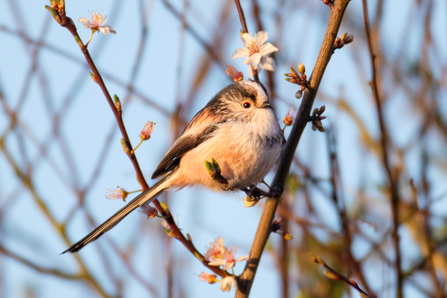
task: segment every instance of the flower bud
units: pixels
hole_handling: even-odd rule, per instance
[[[336,274],[333,272],[328,270],[324,270],[324,274],[329,278],[333,280],[340,280],[340,277]]]
[[[158,216],[158,210],[150,205],[151,204],[144,203],[146,204],[141,205],[139,211],[147,216],[147,219],[150,219],[155,217]]]
[[[296,117],[296,113],[294,111],[294,107],[292,107],[292,108],[288,110],[284,118],[283,119],[283,123],[287,126],[291,126],[293,123]]]
[[[305,72],[305,67],[303,63],[300,63],[298,67],[298,71],[302,74],[306,73]]]
[[[170,213],[169,207],[163,202],[161,200],[160,204],[163,209],[166,213]]]
[[[352,34],[348,34],[343,40],[343,43],[346,44],[352,43],[354,39],[354,36]]]
[[[283,236],[285,240],[289,241],[289,240],[293,239],[293,236],[291,234],[287,233],[285,234],[283,235],[285,236]]]
[[[295,96],[297,99],[301,99],[303,95],[303,90],[298,90],[295,95]]]
[[[213,274],[209,274],[205,272],[203,272],[199,275],[200,281],[204,281],[210,283],[208,284],[213,284],[217,282],[217,275]]]
[[[56,0],[50,0],[51,5],[53,9],[58,9],[58,2],[57,4]]]
[[[58,6],[59,10],[64,10],[65,8],[65,0],[59,0]]]
[[[226,64],[227,68],[226,73],[229,77],[233,79],[234,82],[238,82],[243,80],[243,73],[238,71],[235,67],[229,64]]]
[[[122,138],[121,139],[121,144],[124,152],[128,155],[130,155],[130,150],[128,146],[126,141]]]
[[[92,79],[95,83],[98,83],[95,76],[92,72],[89,72],[90,75]]]
[[[57,22],[60,24],[62,23],[62,21],[59,15],[53,8],[46,5],[45,4],[45,8],[49,11],[50,11],[53,17],[56,21]]]
[[[257,204],[258,200],[257,200],[251,196],[249,195],[245,198],[244,199],[244,207],[247,208],[255,206]]]
[[[117,111],[121,111],[121,103],[119,97],[115,94],[114,93],[114,98],[115,106],[117,110]]]
[[[293,75],[296,75],[297,73],[291,66],[290,70]]]
[[[324,113],[325,109],[325,105],[324,105],[320,107],[319,111],[319,115],[322,115]]]
[[[149,121],[148,121],[143,128],[143,129],[140,133],[140,139],[143,141],[149,140],[153,131],[154,131],[155,125],[157,123]]]

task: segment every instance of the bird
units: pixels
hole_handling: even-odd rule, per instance
[[[60,254],[77,252],[115,226],[125,217],[135,209],[154,200],[164,191],[172,189],[181,189],[188,186],[203,186],[215,191],[234,191],[252,188],[261,182],[276,163],[285,142],[284,133],[280,126],[274,111],[269,101],[269,97],[265,88],[261,83],[249,80],[237,82],[227,86],[215,95],[192,119],[158,165],[151,178],[163,177],[151,187],[140,194],[90,233]],[[220,167],[220,175],[226,180],[225,184],[215,180],[211,177],[205,166],[205,162],[214,159]]]

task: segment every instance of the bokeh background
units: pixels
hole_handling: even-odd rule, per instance
[[[222,293],[216,285],[200,282],[196,274],[206,270],[181,244],[167,236],[158,219],[147,220],[143,214],[135,211],[109,233],[76,255],[59,255],[69,244],[78,240],[125,204],[104,199],[106,190],[119,186],[131,191],[139,188],[131,163],[122,150],[117,125],[100,89],[90,78],[88,65],[70,33],[56,23],[44,7],[45,1],[1,0],[0,10],[0,297],[229,297],[235,293]],[[320,256],[332,267],[378,297],[396,297],[396,270],[389,182],[381,156],[378,115],[371,89],[371,65],[364,25],[362,1],[356,0],[349,4],[340,31],[355,35],[354,42],[335,52],[323,78],[315,105],[326,105],[325,133],[315,132],[307,127],[300,142],[278,214],[293,239],[286,242],[281,235],[272,234],[264,254],[252,291],[252,297],[360,297],[343,282],[328,279],[321,268],[310,260],[309,252]],[[379,75],[379,89],[389,143],[387,150],[393,175],[398,183],[400,252],[401,258],[404,297],[446,297],[447,251],[447,93],[447,4],[445,0],[367,1]],[[233,1],[166,0],[112,1],[65,0],[67,15],[74,19],[83,40],[87,41],[91,33],[75,20],[94,10],[106,13],[117,35],[94,34],[89,50],[111,93],[121,97],[124,121],[133,144],[137,145],[139,131],[147,121],[157,122],[152,138],[138,149],[136,153],[145,175],[149,177],[169,147],[191,118],[216,93],[231,82],[225,73],[225,64],[230,63],[249,75],[242,59],[232,60],[231,55],[240,45],[240,21]],[[298,87],[284,81],[283,75],[302,61],[310,75],[321,45],[330,11],[322,1],[300,0],[243,1],[249,32],[268,31],[270,41],[280,49],[275,56],[277,71],[272,74],[262,71],[260,77],[270,91],[280,121],[291,106],[299,107],[300,101],[294,97]],[[248,254],[262,209],[263,201],[252,208],[243,208],[244,193],[223,194],[195,188],[166,193],[161,199],[168,204],[183,231],[191,235],[196,247],[203,252],[215,238],[222,236],[226,245],[237,245],[239,255]],[[237,264],[234,272],[241,273],[244,264]]]

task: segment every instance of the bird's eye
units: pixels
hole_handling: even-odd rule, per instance
[[[246,101],[248,102],[244,102],[243,107],[246,108],[250,108],[251,106],[250,102]]]

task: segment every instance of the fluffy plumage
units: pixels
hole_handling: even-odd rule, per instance
[[[63,252],[76,252],[112,228],[133,210],[145,203],[150,203],[164,190],[196,185],[204,186],[216,191],[223,190],[235,190],[256,185],[261,181],[276,162],[285,141],[283,132],[279,125],[277,117],[269,104],[267,92],[261,84],[250,81],[243,81],[228,86],[219,92],[202,110],[197,113],[164,157],[152,175],[153,179],[162,176],[164,177],[152,187],[139,195],[105,222],[85,237]],[[229,182],[225,187],[210,177],[204,165],[205,160],[210,161],[212,157],[217,161],[221,169],[221,175]]]

